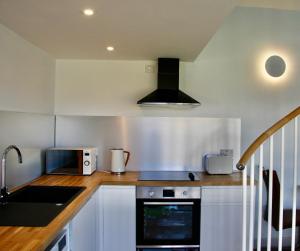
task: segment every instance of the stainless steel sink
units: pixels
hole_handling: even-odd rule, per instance
[[[26,186],[9,195],[5,203],[0,204],[0,226],[46,226],[77,196],[86,188],[84,187],[49,186]]]

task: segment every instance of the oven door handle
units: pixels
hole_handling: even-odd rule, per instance
[[[201,246],[199,245],[138,245],[135,247],[143,249],[162,249],[169,248],[167,249],[177,248],[175,249],[181,248],[179,249],[186,248],[198,248]]]
[[[147,205],[194,205],[194,202],[145,202],[142,204]]]

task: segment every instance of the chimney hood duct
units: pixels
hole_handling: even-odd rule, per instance
[[[154,91],[137,102],[137,104],[144,106],[167,105],[171,105],[186,106],[191,107],[200,105],[200,102],[199,102],[186,94],[179,89],[179,59],[175,58],[158,58],[158,73],[157,78],[158,84],[158,88]]]

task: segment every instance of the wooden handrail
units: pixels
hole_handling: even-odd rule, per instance
[[[256,151],[260,146],[263,143],[271,136],[275,133],[285,125],[295,118],[300,114],[300,106],[294,110],[277,122],[271,127],[260,135],[248,148],[243,154],[236,166],[238,170],[243,170],[251,157]]]

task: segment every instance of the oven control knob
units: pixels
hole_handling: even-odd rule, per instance
[[[182,194],[183,196],[187,196],[188,194],[188,192],[187,191],[183,191]]]
[[[155,191],[149,191],[149,196],[152,197],[153,197],[155,193],[153,192]]]
[[[84,160],[84,165],[87,166],[91,165],[90,164],[90,161],[86,160],[85,162]]]

